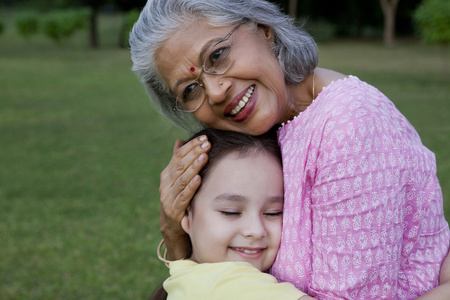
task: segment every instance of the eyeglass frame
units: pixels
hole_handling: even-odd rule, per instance
[[[212,75],[222,75],[231,67],[231,63],[223,72],[219,73],[212,73],[205,70],[206,61],[211,53],[212,49],[222,42],[227,41],[231,36],[244,22],[242,21],[236,26],[226,35],[219,41],[212,46],[208,52],[205,58],[200,74],[193,80],[188,83],[197,83],[201,88],[205,89],[205,87],[204,83],[199,81],[200,77],[204,73]],[[206,98],[206,95],[196,108],[192,110],[187,110],[179,109],[177,103],[178,105],[178,99],[180,96],[185,90],[185,88],[183,88],[178,94],[175,100],[175,102],[173,108],[174,111],[187,112],[191,113],[197,111],[204,102]],[[231,42],[230,44],[230,49],[231,47]]]

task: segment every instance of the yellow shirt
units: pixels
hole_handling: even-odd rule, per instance
[[[190,260],[180,260],[169,263],[170,271],[171,276],[165,281],[163,285],[168,294],[168,300],[188,300],[193,299],[198,300],[205,299],[222,300],[276,299],[297,300],[305,294],[297,289],[291,284],[286,282],[280,283],[271,275],[260,271],[247,262],[196,263]]]

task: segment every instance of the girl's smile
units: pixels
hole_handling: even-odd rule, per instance
[[[283,204],[283,185],[281,165],[274,157],[266,153],[254,152],[241,157],[233,153],[227,155],[212,167],[208,176],[202,184],[182,222],[183,229],[188,233],[191,240],[193,253],[192,259],[200,263],[207,263],[227,261],[245,261],[262,271],[268,270],[275,259],[280,244]]]
[[[230,249],[234,251],[245,259],[256,259],[260,258],[263,254],[263,251],[267,248],[253,248],[235,247],[230,247]]]

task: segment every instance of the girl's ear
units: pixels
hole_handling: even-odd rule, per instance
[[[190,228],[189,211],[190,209],[188,208],[184,216],[181,221],[181,226],[186,233],[189,234],[190,234]]]

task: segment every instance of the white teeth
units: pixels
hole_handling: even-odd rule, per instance
[[[244,253],[249,254],[255,254],[259,251],[255,250],[244,250]]]
[[[235,108],[234,108],[230,111],[230,115],[234,116],[238,113],[239,113],[242,108],[246,105],[249,99],[252,95],[255,87],[252,85],[247,91],[245,95],[243,97],[239,102]]]
[[[260,250],[256,249],[258,250],[251,250],[243,248],[236,248],[236,250],[243,252],[247,254],[255,254],[262,250]]]

